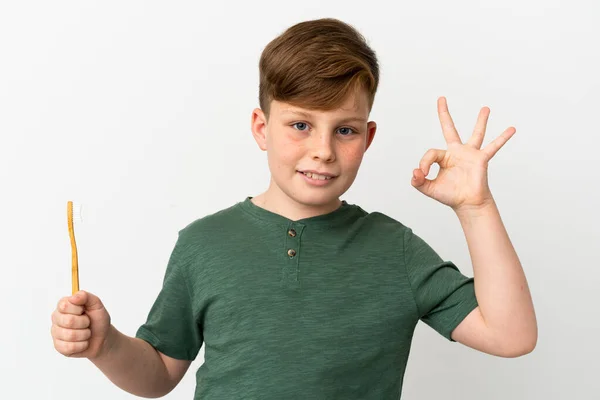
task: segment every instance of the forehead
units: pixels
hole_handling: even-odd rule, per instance
[[[358,95],[351,94],[337,107],[330,110],[326,110],[312,109],[284,102],[273,100],[271,104],[271,112],[284,116],[290,115],[291,116],[297,115],[312,116],[354,116],[359,115],[365,117],[369,114],[367,95],[363,93],[359,93]]]

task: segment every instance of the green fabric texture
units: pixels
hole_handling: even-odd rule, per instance
[[[266,400],[299,399],[399,399],[415,326],[421,320],[452,342],[451,332],[477,305],[472,278],[464,276],[454,264],[444,260],[407,226],[381,213],[367,211],[346,202],[332,213],[294,221],[254,205],[249,197],[225,209],[197,220],[181,230],[168,263],[163,286],[144,323],[135,334],[172,358],[194,360],[203,344],[205,348],[204,362],[196,373],[195,400],[256,399]]]

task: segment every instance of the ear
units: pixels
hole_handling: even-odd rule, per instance
[[[252,113],[251,122],[251,128],[253,136],[258,145],[261,150],[266,151],[267,149],[267,120],[265,116],[263,111],[259,108],[255,108]]]
[[[369,148],[374,138],[377,128],[377,123],[373,121],[369,121],[367,127],[367,141],[365,151]]]

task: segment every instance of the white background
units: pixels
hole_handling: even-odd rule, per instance
[[[404,383],[403,399],[595,399],[600,390],[598,305],[599,261],[599,172],[600,7],[596,1],[494,1],[362,2],[305,0],[291,3],[279,1],[232,2],[122,1],[3,1],[0,6],[0,276],[1,325],[0,399],[128,399],[134,397],[113,386],[88,360],[64,358],[52,348],[50,315],[60,298],[70,293],[70,249],[66,219],[66,201],[73,200],[84,204],[84,223],[77,227],[82,288],[101,296],[118,330],[131,335],[144,320],[161,285],[165,267],[179,229],[194,220],[265,190],[269,178],[265,154],[259,151],[250,133],[250,113],[258,104],[258,60],[265,45],[289,26],[306,19],[335,16],[359,28],[377,53],[381,64],[381,83],[371,117],[380,126],[356,182],[344,198],[371,211],[381,211],[409,225],[447,259],[453,260],[467,275],[473,274],[460,223],[450,209],[424,196],[410,186],[411,171],[428,148],[445,146],[436,113],[436,97],[445,95],[459,131],[467,140],[481,106],[491,107],[486,143],[511,125],[518,131],[490,164],[490,185],[529,280],[539,321],[539,343],[533,354],[517,359],[496,358],[447,341],[424,324],[418,325]],[[179,386],[167,398],[192,399],[195,370],[203,360],[203,350]]]

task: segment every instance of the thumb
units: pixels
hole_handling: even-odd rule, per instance
[[[104,308],[103,304],[99,298],[93,294],[85,291],[79,291],[71,296],[70,301],[72,304],[82,306],[87,310],[96,310]]]
[[[412,186],[422,193],[432,198],[433,191],[433,187],[432,189],[433,184],[432,180],[426,179],[425,174],[419,169],[413,169],[413,176],[411,182]]]

